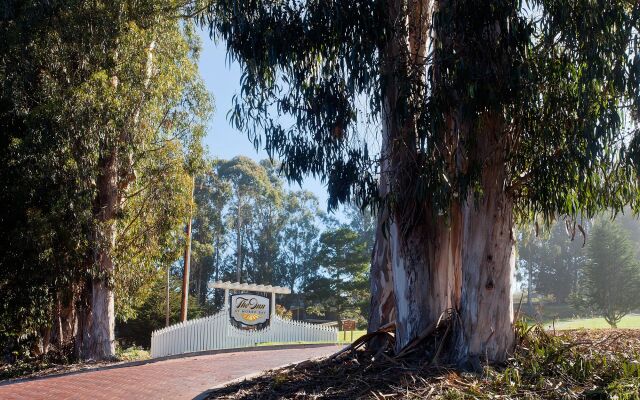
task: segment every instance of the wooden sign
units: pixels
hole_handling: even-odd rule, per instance
[[[230,315],[232,320],[240,324],[247,326],[255,326],[268,323],[270,315],[270,302],[269,298],[257,295],[243,293],[231,295],[230,304]]]
[[[356,328],[356,321],[354,320],[342,320],[341,322],[343,331],[354,331]]]

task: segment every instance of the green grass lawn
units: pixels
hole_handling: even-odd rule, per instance
[[[351,331],[339,331],[338,334],[338,342],[341,343],[350,343],[360,337],[364,335],[368,331],[364,330],[355,330],[357,331],[353,331],[353,339],[351,339],[352,335]]]
[[[603,318],[587,318],[573,319],[568,318],[564,319],[557,319],[555,322],[555,330],[580,329],[606,329],[610,327]],[[344,344],[348,344],[366,334],[366,330],[357,330],[353,332],[353,340],[350,331],[338,331],[337,343]],[[636,329],[640,329],[640,314],[634,314],[624,317],[618,325],[618,328]],[[264,343],[259,343],[258,346],[278,345],[289,344],[310,344],[319,342],[298,342],[284,343],[266,342]],[[551,320],[543,323],[544,328],[549,329],[553,328]]]
[[[587,318],[573,319],[568,318],[564,319],[557,319],[555,322],[555,329],[559,330],[574,329],[606,329],[610,328],[609,326],[603,318]],[[618,328],[629,329],[640,329],[640,314],[632,314],[624,317],[618,325]],[[344,331],[339,331],[338,336],[338,343],[351,343],[351,332],[346,332],[346,339]],[[353,341],[367,333],[366,330],[353,331]],[[552,321],[547,321],[542,325],[547,329],[552,329]]]
[[[266,342],[258,343],[257,346],[271,346],[276,345],[305,344],[312,344],[323,343],[321,342],[308,342],[299,341],[295,342],[289,342],[285,343],[277,342]],[[346,331],[346,337],[344,331],[338,331],[337,343],[343,344],[347,344],[352,342],[351,335],[351,331]],[[357,330],[353,332],[353,341],[360,337],[366,334],[366,330]],[[337,342],[329,342],[333,344]]]
[[[555,321],[555,329],[561,330],[568,329],[578,329],[582,328],[587,329],[606,329],[610,327],[603,318],[583,318],[579,319],[561,319]],[[618,328],[633,328],[640,329],[640,314],[632,314],[624,317],[618,325]],[[543,324],[546,329],[552,329],[553,326],[551,321],[548,321]]]

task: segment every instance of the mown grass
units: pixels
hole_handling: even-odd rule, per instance
[[[545,329],[553,329],[554,325],[556,330],[581,329],[606,329],[610,328],[609,324],[602,318],[580,318],[578,319],[564,319],[556,320],[555,323],[548,321],[544,324]],[[636,314],[625,316],[618,325],[617,328],[624,329],[640,329],[640,315]]]
[[[347,344],[351,343],[355,340],[366,334],[366,330],[357,330],[352,332],[350,331],[339,331],[335,342],[309,342],[305,341],[285,342],[264,342],[255,344],[258,346],[264,346],[285,345],[298,344],[302,345],[307,344],[317,344],[321,343],[334,344],[336,343],[341,344]]]
[[[585,329],[609,329],[610,327],[608,323],[602,318],[565,318],[563,319],[558,319],[554,322],[552,321],[548,321],[542,324],[545,329],[550,330],[554,328],[558,330]],[[632,314],[624,317],[618,325],[617,328],[622,329],[640,329],[640,314]],[[351,332],[338,331],[338,343],[350,343],[367,333],[366,330],[358,330],[353,332],[353,340],[351,340]]]
[[[357,330],[352,332],[350,331],[339,331],[338,334],[338,343],[350,343],[359,338],[367,333],[367,331],[365,330]]]

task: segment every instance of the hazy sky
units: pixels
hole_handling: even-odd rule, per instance
[[[225,118],[232,105],[232,96],[239,91],[241,72],[237,63],[227,63],[226,58],[226,51],[223,45],[217,45],[209,38],[207,33],[202,32],[202,51],[199,65],[204,80],[209,91],[213,94],[215,103],[215,111],[209,125],[205,143],[211,155],[221,158],[229,159],[237,155],[244,155],[257,160],[268,158],[264,150],[257,152],[245,134],[233,128]],[[302,187],[316,194],[320,201],[321,207],[326,210],[327,194],[326,189],[317,179],[307,178],[303,183]],[[293,185],[293,189],[298,189],[298,185]]]

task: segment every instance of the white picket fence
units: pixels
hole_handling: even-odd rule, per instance
[[[335,343],[337,339],[337,329],[296,321],[283,319],[277,316],[272,316],[270,325],[265,329],[258,331],[246,331],[235,328],[231,323],[228,311],[221,311],[211,316],[192,320],[167,327],[153,332],[151,340],[151,357],[159,357],[210,350],[239,348],[255,346],[260,343],[271,342],[284,343],[301,342]]]

